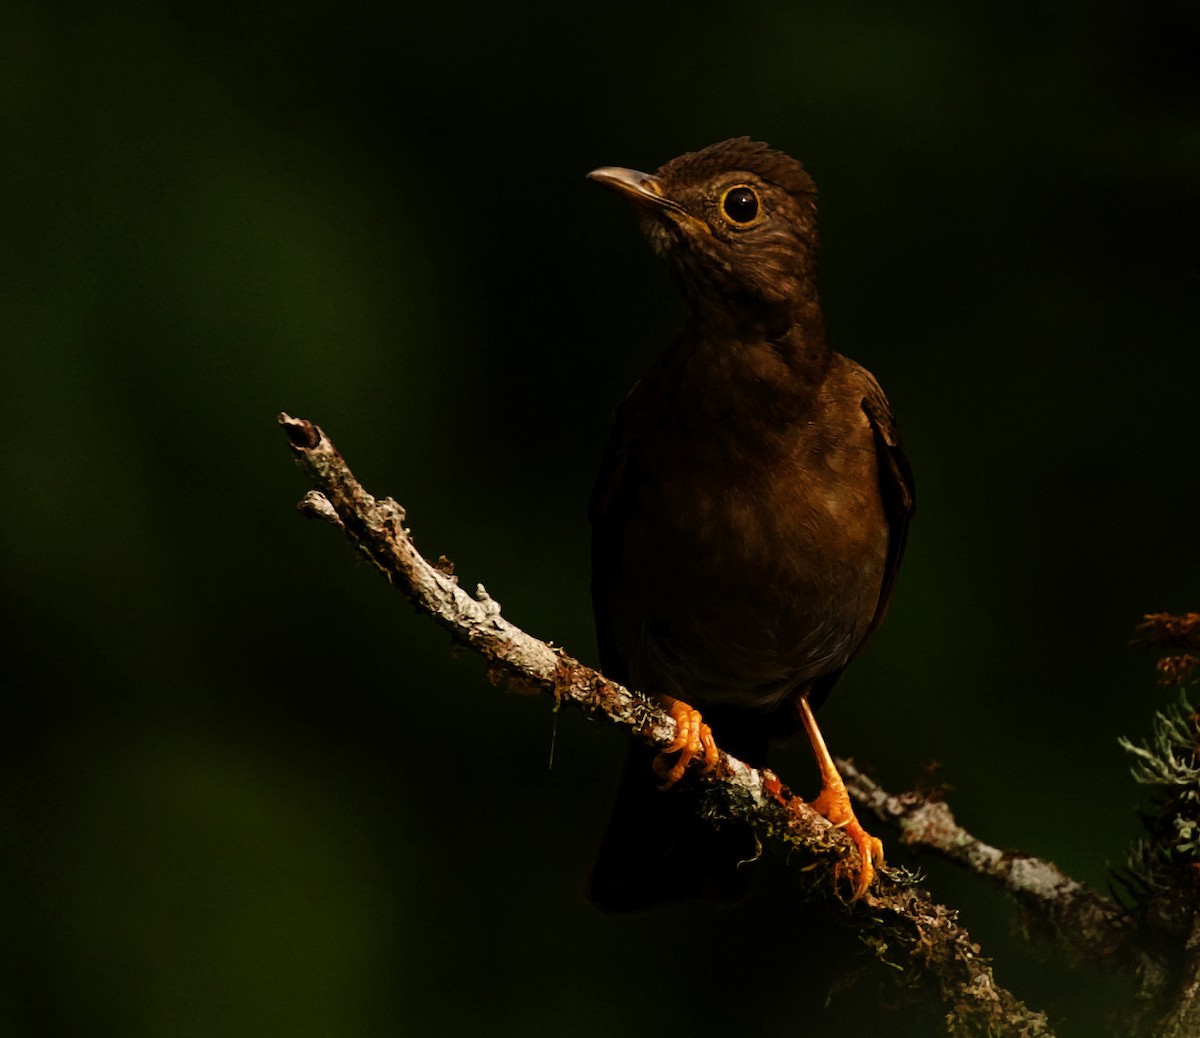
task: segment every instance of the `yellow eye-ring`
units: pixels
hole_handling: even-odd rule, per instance
[[[721,207],[724,214],[730,221],[736,224],[749,224],[757,217],[759,210],[759,200],[755,190],[742,184],[728,189],[722,197]]]

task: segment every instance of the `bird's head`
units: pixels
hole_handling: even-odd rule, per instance
[[[779,312],[815,300],[815,256],[817,245],[815,186],[798,161],[764,144],[743,137],[724,141],[674,159],[652,174],[619,167],[603,167],[592,171],[588,177],[620,192],[639,209],[647,235],[658,253],[669,256],[691,301],[705,300],[729,309],[753,308]]]

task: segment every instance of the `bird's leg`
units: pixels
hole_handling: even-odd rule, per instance
[[[865,894],[875,876],[875,864],[883,865],[883,847],[881,841],[864,830],[854,814],[847,790],[828,750],[805,694],[799,698],[797,708],[821,773],[822,787],[816,799],[810,803],[811,808],[847,833],[858,848],[861,865],[855,884],[852,900],[856,900]]]
[[[710,771],[719,760],[719,753],[709,725],[703,722],[701,714],[687,703],[666,695],[660,695],[658,700],[676,722],[677,730],[674,740],[655,758],[654,769],[664,781],[660,789],[666,789],[674,785],[683,775],[692,760],[703,755],[704,771]],[[675,752],[679,754],[673,765],[667,760],[668,755]]]

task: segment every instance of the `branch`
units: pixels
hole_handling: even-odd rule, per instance
[[[1083,958],[1108,958],[1123,950],[1132,955],[1130,940],[1135,934],[1134,920],[1120,905],[1066,875],[1052,863],[1020,852],[1003,851],[983,842],[958,824],[946,803],[914,791],[898,795],[889,794],[850,762],[838,760],[838,766],[854,800],[883,822],[898,827],[901,843],[914,851],[932,851],[998,884],[1051,927],[1056,936]]]
[[[760,842],[803,857],[810,864],[798,877],[809,896],[843,904],[839,915],[880,959],[937,991],[946,1006],[946,1032],[955,1038],[984,1034],[1017,1038],[1053,1038],[1044,1014],[1033,1011],[995,981],[989,964],[950,908],[937,903],[904,877],[880,876],[871,891],[858,901],[845,903],[839,891],[839,876],[856,853],[851,841],[798,798],[768,769],[755,769],[722,752],[718,766],[697,779],[705,793],[702,811],[716,825],[733,821],[750,826]],[[432,565],[418,553],[404,524],[405,510],[391,498],[376,499],[361,487],[336,449],[315,424],[281,414],[279,419],[298,463],[321,493],[309,493],[301,504],[301,511],[339,526],[354,546],[420,609],[451,633],[453,640],[482,654],[494,679],[505,678],[521,691],[539,691],[621,728],[651,746],[665,749],[675,736],[675,723],[653,699],[624,687],[509,623],[481,584],[472,596],[463,591],[446,560]]]

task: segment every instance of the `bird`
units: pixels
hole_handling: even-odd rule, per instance
[[[654,251],[667,259],[688,307],[683,327],[617,409],[590,500],[593,611],[602,672],[656,699],[676,719],[678,736],[666,751],[631,746],[612,814],[590,874],[588,896],[601,910],[633,910],[697,898],[729,902],[745,894],[758,848],[747,826],[714,827],[697,814],[697,785],[683,780],[689,769],[714,767],[721,749],[755,767],[764,767],[770,742],[805,731],[821,773],[821,790],[810,805],[851,836],[860,854],[851,897],[863,897],[883,860],[882,842],[862,829],[814,715],[883,618],[893,591],[916,501],[913,477],[887,396],[863,366],[832,350],[827,338],[817,284],[816,187],[799,161],[764,143],[742,136],[678,156],[651,174],[618,166],[596,168],[587,176],[631,202]]]

